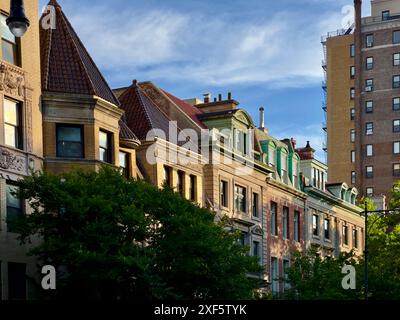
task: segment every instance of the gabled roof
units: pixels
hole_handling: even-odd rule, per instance
[[[76,33],[56,0],[50,0],[49,5],[55,6],[55,14],[56,28],[40,28],[41,63],[42,73],[42,91],[77,94],[95,95],[106,100],[114,105],[119,106],[119,102],[108,85],[106,81],[90,56],[88,52]],[[44,13],[40,21],[46,17],[46,13]]]

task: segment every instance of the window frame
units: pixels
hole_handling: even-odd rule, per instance
[[[282,236],[284,240],[289,240],[290,238],[290,218],[289,207],[285,206],[283,206],[282,217]]]
[[[235,207],[235,211],[240,213],[245,214],[247,213],[247,188],[237,184],[235,184],[234,188],[234,195]],[[242,189],[243,193],[239,193],[238,191]],[[242,209],[243,207],[243,211]]]
[[[15,43],[11,42],[8,38],[7,40],[1,33],[1,48],[2,46],[1,53],[1,59],[5,61],[10,64],[20,67],[21,67],[21,39],[14,36],[13,35]],[[4,46],[3,44],[4,42],[12,47],[13,51],[13,57],[14,61],[10,61],[6,59],[5,58],[3,52],[4,54]],[[4,17],[5,19],[3,20],[5,20],[10,16],[4,12],[0,12],[0,15]],[[5,32],[8,32],[9,28],[5,29],[8,30]]]
[[[259,201],[260,197],[258,193],[254,192],[252,192],[252,217],[255,218],[259,218],[260,216],[260,209]]]
[[[365,64],[366,70],[373,70],[374,68],[374,57],[367,57],[366,60],[366,66]],[[372,62],[368,62],[368,61],[372,59]]]
[[[3,99],[3,119],[4,127],[3,131],[4,135],[4,143],[6,146],[20,150],[24,151],[24,138],[23,119],[24,115],[23,110],[23,103],[14,99],[4,96]],[[5,117],[5,102],[7,101],[15,105],[16,113],[16,124],[6,122]],[[11,145],[6,143],[6,126],[14,128],[14,144],[16,145]]]
[[[400,30],[394,30],[392,34],[392,43],[395,44],[400,44]],[[398,39],[396,42],[395,40],[397,34],[398,35]]]
[[[273,236],[277,236],[278,234],[278,227],[277,222],[278,212],[277,214],[278,209],[278,205],[276,202],[272,201],[271,200],[270,206],[271,224],[271,233]]]
[[[317,214],[313,214],[312,217],[312,233],[313,237],[318,237],[320,236],[319,220],[319,215]]]
[[[400,175],[400,162],[398,163],[393,163],[393,176],[395,177],[399,177]],[[398,169],[395,168],[398,167]]]
[[[331,236],[330,238],[331,233],[330,226],[331,223],[329,218],[324,218],[324,240],[330,240]]]
[[[399,133],[400,131],[400,119],[395,119],[392,121],[393,133]],[[397,122],[398,124],[395,123]]]
[[[393,75],[392,80],[392,88],[395,89],[400,88],[400,75]],[[395,79],[398,79],[396,82]]]
[[[15,188],[19,189],[19,186],[13,181],[6,180],[6,197],[5,201],[6,207],[6,219],[8,219],[10,215],[11,216],[15,217],[22,216],[26,214],[26,205],[24,199],[20,198],[16,198],[15,196],[10,194],[10,196],[11,196],[19,202],[19,207],[11,206],[8,201],[8,197],[10,187],[11,188]],[[7,224],[7,232],[10,233],[14,233],[12,228],[10,224]],[[19,211],[11,213],[10,210],[13,211]]]
[[[400,66],[400,52],[395,52],[397,53],[393,53],[393,66],[395,67]],[[397,60],[396,57],[396,56],[398,56]]]
[[[367,180],[368,179],[372,179],[374,176],[374,166],[370,165],[367,165],[365,168],[365,172]]]
[[[368,136],[372,136],[374,133],[374,123],[372,122],[367,122],[365,125],[365,135]]]
[[[392,100],[392,107],[393,111],[399,111],[400,109],[400,97],[393,97]],[[396,100],[398,100],[398,103],[395,103]]]
[[[369,100],[365,101],[365,113],[369,114],[373,113],[374,109],[374,105],[373,100]]]
[[[58,158],[71,159],[85,159],[85,151],[84,130],[84,126],[80,124],[57,123],[56,126],[56,157]],[[61,128],[79,128],[80,132],[81,155],[80,157],[70,156],[61,155],[61,153],[59,147],[59,129]]]
[[[400,154],[400,141],[393,141],[393,154]]]
[[[373,144],[366,144],[366,157],[372,157],[374,155],[374,151]],[[370,151],[371,149],[371,153],[369,153],[369,149]],[[369,148],[370,146],[370,149]]]
[[[130,155],[128,152],[121,150],[119,150],[119,163],[120,173],[125,177],[129,179],[130,177]],[[122,167],[121,164],[121,155],[124,155],[126,164],[126,167]]]
[[[374,46],[374,34],[370,33],[370,34],[365,35],[365,44],[366,48],[370,48]],[[369,41],[370,38],[373,41]]]
[[[102,162],[110,164],[113,164],[114,159],[113,158],[113,133],[103,129],[99,129],[99,160]],[[101,146],[100,141],[100,136],[101,134],[105,134],[107,138],[107,149],[103,146]],[[101,158],[101,154],[100,150],[105,150],[106,152],[107,158],[106,160],[102,159]]]
[[[228,181],[220,179],[220,201],[221,207],[226,208],[230,207],[229,206],[229,199],[228,194],[229,192]]]

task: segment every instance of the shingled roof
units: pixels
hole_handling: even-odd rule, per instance
[[[50,0],[49,4],[55,7],[56,28],[40,29],[41,62],[42,74],[42,90],[52,92],[79,94],[95,95],[119,107],[119,102],[108,85],[104,78],[81,41],[56,0]],[[41,16],[41,22],[46,16],[46,12]]]

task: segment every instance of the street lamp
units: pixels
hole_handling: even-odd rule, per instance
[[[365,201],[364,206],[365,204],[364,213],[365,222],[364,235],[364,242],[365,246],[364,253],[364,292],[365,300],[368,300],[368,252],[369,254],[368,247],[368,215],[369,213],[381,215],[387,215],[393,213],[398,213],[400,212],[400,208],[393,209],[389,210],[379,210],[369,211],[367,207],[367,201]]]
[[[28,28],[30,24],[30,22],[26,16],[25,13],[23,0],[10,0],[10,15],[6,20],[7,25],[9,28],[12,34],[16,37],[21,37],[24,35]]]

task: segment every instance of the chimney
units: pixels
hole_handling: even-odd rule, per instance
[[[232,100],[232,93],[230,92],[228,92],[228,100]]]
[[[264,129],[265,127],[265,114],[263,106],[262,108],[261,106],[259,110],[260,112],[260,129]]]
[[[218,101],[222,101],[222,94],[219,94],[218,97]]]
[[[204,103],[209,103],[210,101],[211,94],[209,93],[205,93],[207,94],[203,94],[204,98]]]
[[[307,141],[306,147],[302,149],[301,150],[301,158],[303,159],[307,159],[309,160],[314,159],[315,151],[310,145],[310,141]]]
[[[239,102],[233,99],[232,100],[232,96],[231,92],[229,92],[226,100],[223,100],[222,94],[218,94],[218,99],[215,97],[212,102],[211,99],[211,94],[207,93],[208,94],[203,94],[204,98],[204,102],[203,102],[199,104],[196,103],[196,107],[201,110],[205,113],[226,112],[227,111],[236,110],[238,105],[239,105]]]
[[[293,138],[291,138],[291,142],[292,144],[294,149],[296,149],[296,147],[297,141]]]

